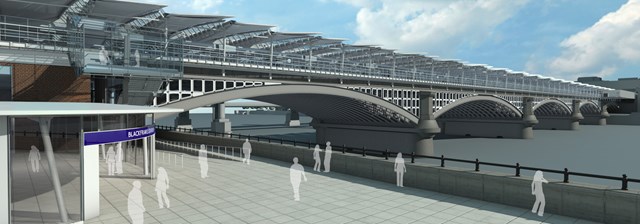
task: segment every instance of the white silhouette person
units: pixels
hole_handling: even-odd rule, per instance
[[[159,167],[158,169],[157,182],[156,180],[155,190],[157,193],[157,197],[159,205],[159,208],[163,208],[163,198],[167,208],[171,207],[170,206],[170,202],[167,196],[166,192],[169,188],[169,178],[166,171],[163,167]]]
[[[142,224],[144,221],[144,213],[146,210],[144,206],[143,201],[141,189],[141,182],[137,180],[133,182],[133,187],[128,196],[128,212],[130,217],[133,224]]]
[[[298,158],[294,156],[293,160],[294,164],[290,167],[290,181],[292,185],[294,194],[294,200],[296,201],[300,201],[300,197],[299,190],[302,179],[306,182],[307,178],[304,171],[304,167],[298,163]]]
[[[404,158],[402,157],[402,153],[398,153],[396,159],[395,158],[394,171],[396,172],[397,180],[396,179],[397,186],[401,187],[405,187],[403,185],[403,178],[405,171],[406,173],[406,168]]]
[[[115,173],[118,174],[122,174],[123,172],[122,161],[123,163],[123,152],[122,145],[121,143],[117,143],[116,145],[116,149],[115,166]]]
[[[321,166],[320,148],[319,145],[316,145],[313,152],[313,159],[315,160],[314,171],[320,172]]]
[[[106,160],[108,171],[108,175],[112,176],[113,175],[115,174],[114,165],[115,167],[116,159],[116,154],[114,150],[113,151],[113,146],[109,146],[109,147],[106,154]]]
[[[249,143],[248,139],[245,139],[245,142],[243,144],[242,149],[244,156],[243,163],[250,164],[250,155],[252,150],[250,142]]]
[[[327,140],[326,146],[324,160],[324,172],[330,172],[330,168],[331,156],[332,152],[331,143],[328,141]]]
[[[31,149],[28,158],[31,164],[32,170],[34,173],[38,173],[39,171],[39,163],[41,158],[40,155],[38,148],[37,148],[33,145],[32,144]]]
[[[136,49],[134,54],[135,62],[136,62],[135,67],[140,67],[140,54],[138,50]]]
[[[545,197],[543,192],[542,183],[548,183],[548,182],[543,176],[543,172],[539,170],[535,172],[531,186],[532,190],[532,195],[535,195],[536,199],[533,206],[532,211],[532,213],[538,213],[538,216],[543,216],[546,202]]]
[[[208,154],[206,150],[206,146],[203,144],[201,144],[200,149],[198,152],[199,156],[198,160],[200,167],[201,178],[205,179],[204,178],[208,177]]]
[[[107,50],[106,51],[104,46],[101,46],[101,50],[99,52],[99,60],[100,64],[105,65],[106,65],[110,64],[109,52]]]

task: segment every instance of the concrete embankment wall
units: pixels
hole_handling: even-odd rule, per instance
[[[531,209],[535,199],[531,192],[531,177],[516,177],[510,174],[468,170],[417,163],[411,164],[409,159],[405,159],[407,170],[404,179],[405,186],[450,194],[518,207]],[[627,191],[601,187],[589,186],[573,183],[566,183],[550,180],[549,184],[543,184],[546,201],[546,212],[599,222],[612,223],[640,223],[640,191],[631,190]],[[355,154],[343,154],[339,151],[333,151],[331,163],[331,171],[395,184],[396,177],[393,169],[394,165],[393,158],[387,159],[369,156],[365,157]],[[282,145],[278,143],[257,142],[252,141],[252,155],[267,158],[288,162],[292,162],[292,157],[298,157],[301,164],[312,167],[314,163],[312,149]],[[158,131],[157,137],[162,139],[215,145],[232,146],[240,147],[245,139],[233,139],[163,131]]]

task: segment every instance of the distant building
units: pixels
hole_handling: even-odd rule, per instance
[[[618,104],[619,108],[610,108],[609,111],[613,113],[627,113],[640,112],[640,104],[638,104],[638,94],[640,91],[640,78],[636,77],[628,78],[620,78],[617,80],[604,80],[600,77],[591,76],[593,77],[580,77],[576,80],[582,83],[605,87],[621,90],[624,90],[632,92],[636,94],[635,99],[622,99]]]

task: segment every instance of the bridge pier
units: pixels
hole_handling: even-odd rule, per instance
[[[287,112],[286,116],[285,125],[291,127],[295,127],[300,126],[300,123],[299,112],[292,109],[291,109]]]
[[[579,123],[586,125],[606,125],[607,123],[606,119],[610,116],[608,112],[607,111],[606,106],[602,105],[604,106],[600,106],[601,110],[600,109],[600,114],[586,114],[584,115],[584,119]]]
[[[420,115],[417,128],[417,139],[415,149],[415,153],[418,155],[434,155],[433,137],[441,131],[433,113],[433,100],[436,93],[428,92],[419,92],[420,111]]]
[[[211,124],[211,131],[217,132],[220,133],[231,133],[231,124],[229,120],[225,118],[225,110],[226,108],[224,103],[219,103],[221,104],[216,104],[212,105],[212,112],[213,118]]]
[[[191,120],[189,116],[189,111],[185,111],[178,114],[178,118],[177,116],[174,121],[174,126],[177,128],[182,128],[191,129],[193,128]]]
[[[580,121],[584,119],[584,118],[580,111],[580,106],[581,100],[572,100],[571,117],[562,116],[554,117],[545,116],[547,117],[537,117],[539,123],[534,126],[534,129],[555,130],[578,130],[579,128]]]

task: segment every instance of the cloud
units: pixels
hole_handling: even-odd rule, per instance
[[[528,2],[526,1],[500,0],[477,0],[473,1],[461,0],[448,1],[440,0],[427,1],[419,0],[376,0],[376,4],[366,0],[333,0],[336,1],[361,6],[356,19],[356,34],[359,39],[356,44],[374,44],[406,52],[427,52],[432,55],[453,56],[460,46],[474,46],[495,35],[494,29],[512,16]]]
[[[546,70],[555,72],[562,76],[574,78],[580,76],[598,76],[605,77],[613,74],[621,67],[632,64],[636,65],[640,64],[640,15],[640,0],[630,0],[616,11],[603,16],[600,20],[590,27],[577,33],[562,41],[560,44],[562,51],[559,56],[551,60]]]

